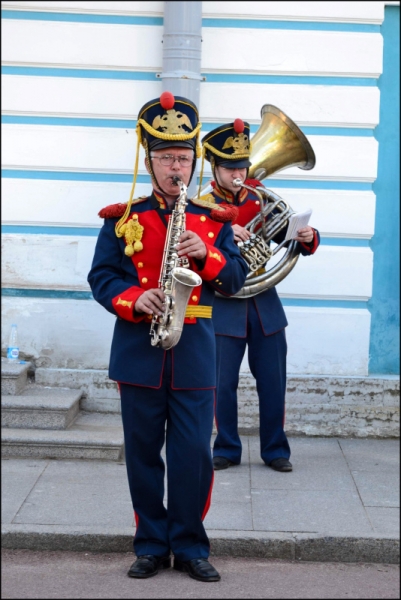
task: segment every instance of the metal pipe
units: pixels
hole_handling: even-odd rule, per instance
[[[200,97],[201,67],[202,18],[202,1],[187,2],[175,1],[165,1],[164,6],[163,58],[162,73],[157,75],[162,79],[162,91],[167,90],[178,96],[183,96],[193,101],[199,110]],[[193,179],[188,189],[188,197],[194,197],[197,188],[196,183],[197,170],[195,171]]]

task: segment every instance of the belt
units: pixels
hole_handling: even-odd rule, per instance
[[[185,316],[187,318],[212,318],[212,306],[194,305],[188,305],[186,309]]]

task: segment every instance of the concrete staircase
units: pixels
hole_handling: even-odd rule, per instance
[[[79,409],[83,394],[81,390],[41,385],[32,382],[28,377],[28,373],[32,367],[30,363],[18,363],[14,364],[2,359],[2,457],[73,459],[87,459],[122,460],[124,452],[121,415],[92,412],[85,412]]]

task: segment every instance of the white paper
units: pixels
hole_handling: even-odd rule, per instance
[[[289,218],[288,228],[286,234],[285,241],[293,239],[298,235],[297,233],[299,229],[307,226],[310,219],[312,213],[312,209],[309,209],[301,213],[296,213]]]

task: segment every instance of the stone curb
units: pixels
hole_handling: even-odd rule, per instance
[[[357,562],[399,564],[399,537],[349,536],[330,534],[300,534],[288,532],[252,532],[213,530],[208,532],[211,544],[211,556],[227,556],[322,562]],[[29,525],[15,524],[2,526],[2,548],[57,551],[55,550],[98,552],[132,552],[133,528],[99,530],[97,527],[42,525]]]

